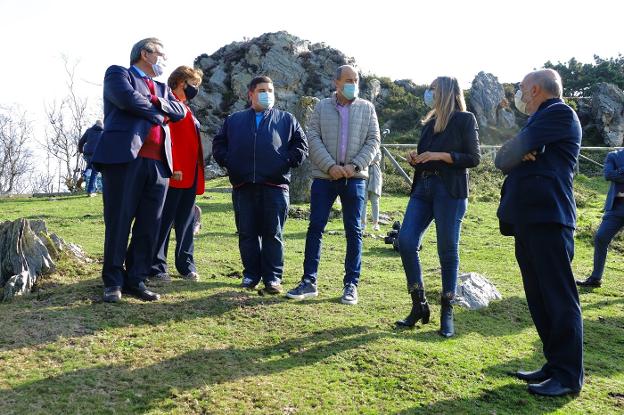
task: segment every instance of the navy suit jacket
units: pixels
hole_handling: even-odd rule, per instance
[[[246,183],[268,183],[278,185],[289,185],[291,175],[291,167],[298,167],[308,155],[308,144],[304,131],[295,117],[291,113],[274,108],[264,111],[260,124],[256,128],[256,112],[251,108],[236,112],[227,117],[220,131],[214,138],[212,146],[213,157],[220,165],[227,168],[230,181],[234,187]]]
[[[617,150],[607,154],[604,166],[604,176],[606,180],[611,181],[610,189],[608,191],[604,209],[608,211],[613,209],[614,200],[617,193],[616,184],[624,184],[624,150]]]
[[[526,125],[515,137],[504,144],[496,156],[495,165],[507,175],[501,190],[501,199],[497,214],[501,223],[501,231],[505,234],[513,234],[513,225],[519,225],[545,223],[555,223],[574,228],[576,224],[576,207],[573,192],[573,176],[579,153],[582,135],[581,125],[575,112],[559,98],[544,101],[538,109],[528,120]],[[522,157],[532,151],[537,151],[536,161],[522,161]]]
[[[96,148],[92,160],[95,166],[106,164],[126,163],[136,159],[139,151],[152,126],[156,124],[163,127],[165,139],[165,152],[170,175],[172,170],[171,139],[167,122],[182,120],[186,114],[186,107],[177,100],[167,85],[154,80],[155,92],[160,105],[153,104],[150,100],[151,93],[147,85],[135,69],[113,65],[108,68],[105,75],[103,92],[104,114],[104,131]]]

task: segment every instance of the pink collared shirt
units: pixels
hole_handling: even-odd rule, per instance
[[[348,140],[349,130],[349,113],[350,105],[342,105],[336,102],[336,108],[339,113],[341,122],[340,125],[340,135],[338,160],[336,161],[340,164],[345,164],[346,162]]]

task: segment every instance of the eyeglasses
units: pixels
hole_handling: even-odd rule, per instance
[[[152,54],[157,54],[157,56],[161,56],[164,60],[167,60],[167,58],[165,54],[157,50],[153,50],[145,49],[146,52]]]

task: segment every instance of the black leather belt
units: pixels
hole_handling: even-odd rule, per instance
[[[439,175],[439,171],[437,170],[425,170],[420,172],[420,176],[424,178],[432,176],[437,176]]]

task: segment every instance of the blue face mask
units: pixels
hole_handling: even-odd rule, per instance
[[[271,108],[274,104],[275,99],[274,94],[275,93],[264,92],[260,92],[258,95],[258,104],[265,110]]]
[[[342,93],[347,100],[351,100],[355,99],[358,95],[358,88],[357,84],[347,83],[345,84],[344,84],[342,89]]]
[[[424,101],[427,106],[431,108],[435,107],[434,106],[435,93],[434,90],[428,89],[427,89],[424,94]]]

